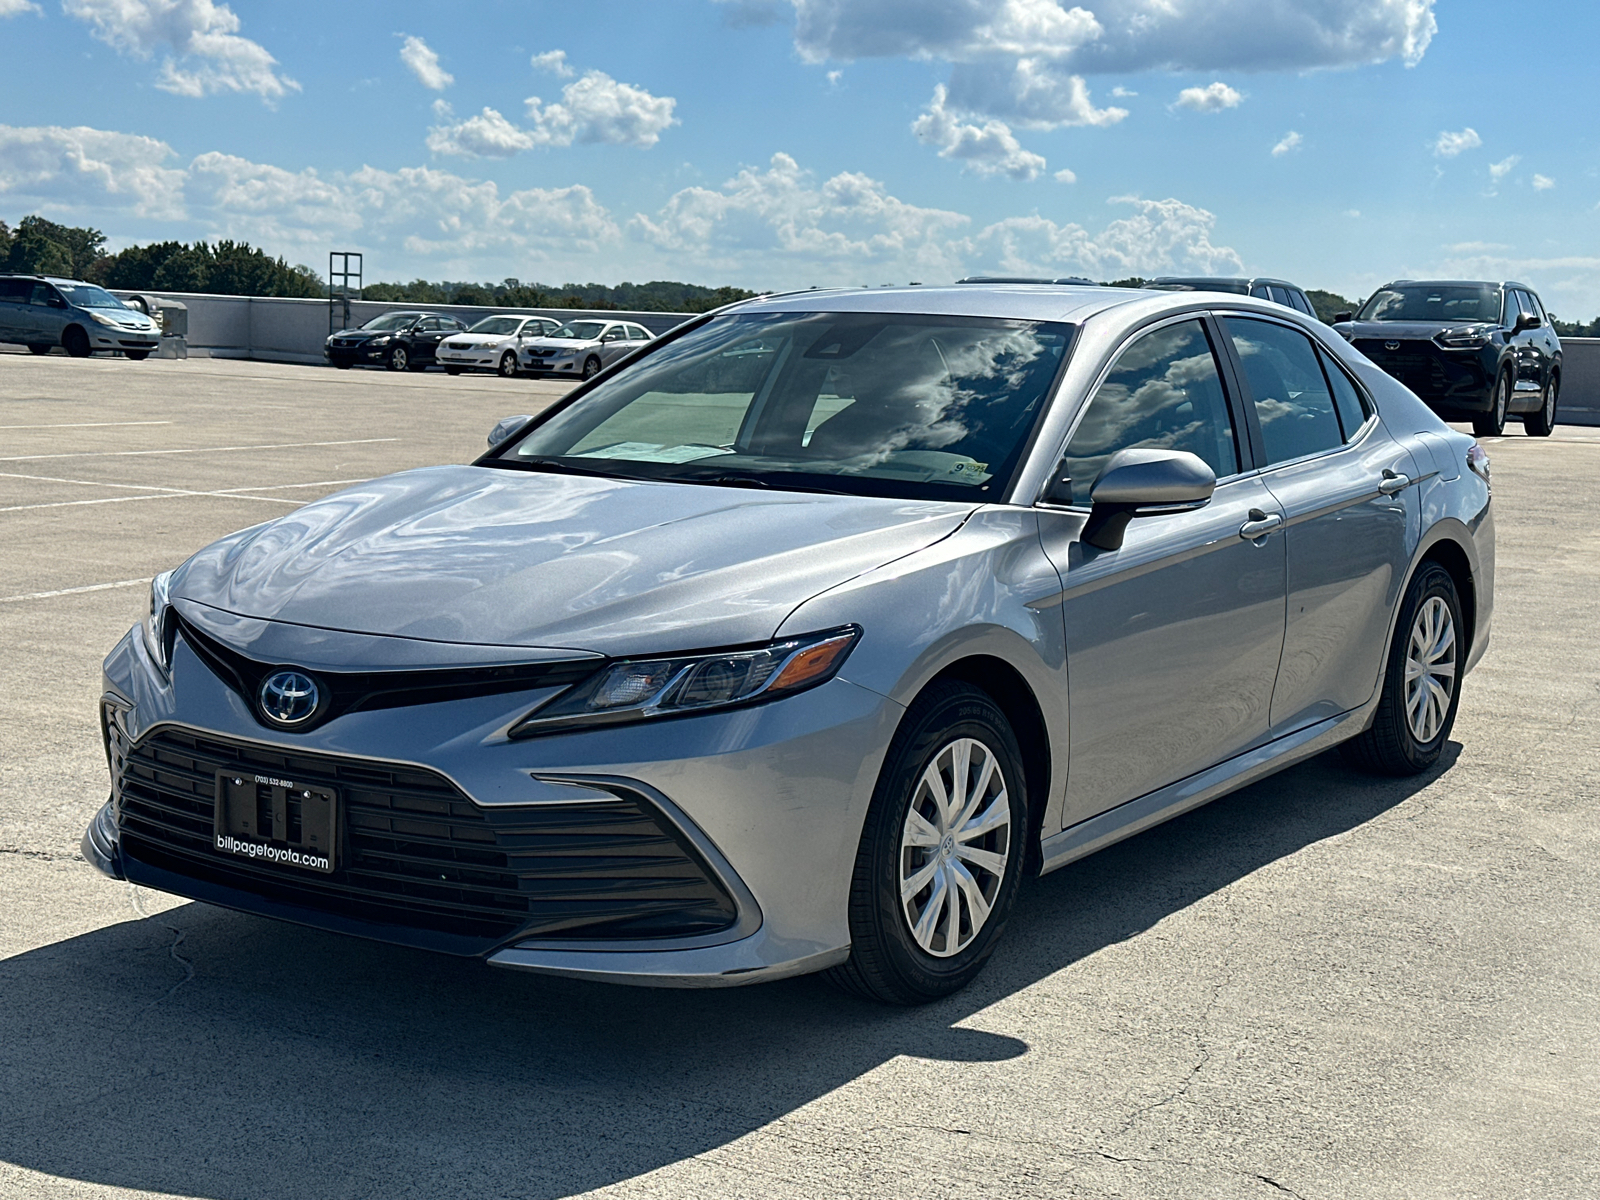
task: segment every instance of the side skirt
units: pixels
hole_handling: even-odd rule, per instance
[[[1072,826],[1041,841],[1042,874],[1053,871],[1315,755],[1363,731],[1376,705],[1377,698],[1357,709],[1323,720]]]

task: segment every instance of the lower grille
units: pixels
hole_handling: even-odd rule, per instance
[[[505,942],[524,938],[597,940],[692,936],[727,928],[736,918],[735,905],[696,851],[642,796],[605,802],[503,808],[478,806],[442,776],[412,767],[273,749],[167,727],[129,747],[111,721],[108,725],[123,853],[162,870],[278,903],[389,927],[377,937],[461,953],[483,953]],[[213,851],[215,774],[224,770],[267,774],[337,787],[343,800],[340,863],[331,874],[310,876]]]

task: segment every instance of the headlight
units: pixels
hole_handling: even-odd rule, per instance
[[[832,679],[861,634],[859,627],[851,626],[779,641],[757,649],[614,663],[532,712],[508,732],[511,737],[527,737],[559,729],[642,720],[762,702],[790,695]]]
[[[1446,330],[1437,335],[1434,340],[1441,348],[1472,350],[1480,349],[1489,344],[1492,335],[1488,331],[1478,330],[1468,330],[1458,331]]]
[[[100,312],[90,310],[89,315],[92,320],[99,324],[114,328],[122,328],[122,323]]]
[[[375,346],[380,346],[388,344],[391,340],[390,335],[384,335],[371,340],[370,345]]]
[[[146,650],[164,671],[169,668],[170,642],[168,634],[170,608],[169,587],[172,571],[166,571],[156,576],[151,582],[148,610],[142,622],[142,632]]]

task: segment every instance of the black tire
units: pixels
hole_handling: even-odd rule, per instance
[[[125,352],[127,358],[137,362],[146,360],[149,356],[149,350],[129,350]]]
[[[91,353],[91,346],[88,336],[83,329],[76,326],[70,326],[62,333],[62,345],[68,355],[77,358],[88,357]]]
[[[462,374],[463,368],[456,366],[446,366],[445,369],[447,375],[454,376],[458,376]]]
[[[601,364],[597,357],[591,356],[584,361],[581,374],[584,380],[591,379],[601,371]]]
[[[1553,372],[1542,394],[1540,409],[1534,413],[1526,414],[1523,418],[1524,429],[1529,436],[1540,437],[1548,437],[1552,433],[1556,423],[1556,414],[1559,397],[1559,375]]]
[[[517,359],[514,351],[507,351],[501,357],[498,364],[497,372],[500,377],[509,379],[514,378],[518,375]]]
[[[1452,730],[1459,703],[1461,675],[1465,656],[1464,628],[1459,596],[1452,576],[1441,564],[1425,562],[1415,574],[1403,600],[1387,659],[1380,700],[1371,727],[1342,746],[1348,762],[1374,773],[1402,776],[1418,774],[1431,768],[1437,761]],[[1407,707],[1407,665],[1419,613],[1433,598],[1441,601],[1450,614],[1454,636],[1450,663],[1452,672],[1448,703],[1436,731],[1424,741],[1409,719]]]
[[[42,344],[34,343],[28,345],[28,349],[32,354],[40,356],[48,355],[51,351],[53,347],[48,344]]]
[[[1511,372],[1507,371],[1501,374],[1497,380],[1489,411],[1474,415],[1472,422],[1475,437],[1495,437],[1503,435],[1513,384]]]
[[[331,360],[331,364],[335,369],[346,370],[350,369],[352,365],[351,361],[339,360]]]
[[[396,345],[391,350],[386,360],[386,365],[389,370],[398,372],[408,370],[410,366],[409,354],[404,346]]]
[[[961,989],[979,973],[1002,934],[1021,885],[1029,827],[1025,777],[1016,738],[1003,714],[986,693],[965,683],[941,682],[930,686],[907,711],[886,755],[862,833],[849,896],[850,958],[825,976],[846,991],[887,1003],[910,1005],[930,1002]],[[931,795],[922,786],[923,774],[959,740],[971,738],[991,752],[1005,791],[1009,823],[972,847],[1004,858],[1004,873],[998,876],[969,862],[958,865],[993,890],[988,913],[962,947],[947,955],[924,949],[915,938],[899,889],[903,870],[922,870],[937,858],[949,859],[954,841],[948,836],[924,851],[905,847],[901,841],[913,802],[923,811]],[[947,931],[953,926],[958,941],[972,923],[962,926],[958,908],[953,922],[950,908],[942,910]],[[949,950],[950,932],[946,932],[939,950]],[[915,896],[930,896],[931,882]],[[1000,803],[996,792],[987,804]],[[1004,844],[990,840],[1004,834]]]

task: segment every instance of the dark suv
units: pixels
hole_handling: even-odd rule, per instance
[[[1477,436],[1498,436],[1503,430],[1508,414],[1520,414],[1527,434],[1547,437],[1555,426],[1562,360],[1560,341],[1536,294],[1524,284],[1509,282],[1401,280],[1377,289],[1357,313],[1336,315],[1334,328],[1374,363],[1401,382],[1447,419],[1470,420]]]
[[[1304,290],[1292,283],[1283,280],[1268,278],[1213,277],[1160,277],[1146,281],[1142,286],[1146,289],[1176,291],[1210,291],[1245,295],[1278,303],[1315,318],[1317,314]]]
[[[467,330],[463,323],[447,315],[411,311],[388,312],[369,320],[357,329],[340,331],[326,338],[324,354],[332,366],[344,369],[356,364],[381,365],[396,371],[421,370],[434,363],[440,343],[444,337]]]

